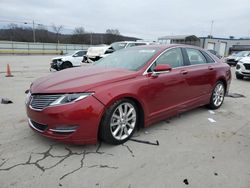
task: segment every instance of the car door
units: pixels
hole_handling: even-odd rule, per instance
[[[79,51],[73,55],[73,61],[75,62],[72,62],[74,66],[80,66],[82,62],[83,58],[83,55],[87,54],[86,53],[86,51]]]
[[[180,48],[174,48],[168,50],[159,57],[152,65],[148,70],[149,76],[149,89],[147,93],[147,101],[149,112],[149,117],[163,115],[172,111],[177,110],[177,108],[181,103],[185,102],[185,91],[187,88],[185,81],[183,78],[181,66],[182,68],[184,64],[182,53]],[[169,64],[172,68],[172,70],[166,73],[159,74],[157,77],[150,76],[150,73],[153,72],[155,66],[161,64]]]
[[[185,72],[184,78],[187,85],[188,89],[186,92],[187,98],[192,101],[197,100],[198,100],[203,96],[211,92],[211,89],[213,86],[216,75],[215,67],[215,63],[213,59],[209,57],[209,55],[205,52],[198,50],[200,49],[188,48],[183,48],[185,59],[187,65],[183,71]]]

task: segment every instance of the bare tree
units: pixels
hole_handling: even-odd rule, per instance
[[[85,34],[85,29],[82,27],[76,27],[73,32],[74,35],[81,35]]]
[[[120,35],[120,33],[118,29],[107,29],[106,32],[107,34]]]
[[[59,38],[60,32],[63,28],[63,26],[61,25],[57,26],[54,24],[53,23],[52,28],[56,34],[56,42],[60,43],[59,42]]]

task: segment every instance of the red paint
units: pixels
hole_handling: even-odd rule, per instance
[[[153,123],[187,110],[210,103],[209,102],[211,93],[215,84],[218,80],[224,80],[227,86],[228,91],[231,79],[230,67],[226,64],[213,57],[216,63],[191,66],[186,66],[172,69],[164,65],[159,68],[170,71],[153,77],[152,73],[142,74],[149,66],[162,52],[170,47],[176,47],[172,45],[170,46],[161,46],[161,50],[143,67],[138,71],[132,71],[112,69],[108,70],[103,69],[101,70],[94,67],[88,67],[67,69],[36,80],[31,87],[31,93],[45,94],[54,93],[94,92],[95,94],[84,99],[74,103],[51,107],[46,108],[42,111],[34,111],[27,106],[27,114],[30,119],[39,123],[48,125],[49,128],[66,125],[79,125],[77,131],[69,135],[56,134],[50,131],[46,131],[41,134],[47,137],[67,142],[78,144],[83,144],[96,143],[98,139],[98,131],[100,122],[105,110],[114,102],[119,99],[126,97],[132,98],[140,104],[144,113],[144,127],[148,126]],[[139,48],[155,48],[155,46],[140,47]],[[177,47],[186,47],[180,45]]]

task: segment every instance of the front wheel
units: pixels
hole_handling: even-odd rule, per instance
[[[224,100],[225,94],[225,86],[223,82],[219,81],[218,81],[215,86],[213,90],[213,92],[211,96],[210,102],[208,106],[211,109],[218,109],[222,104]]]
[[[134,101],[127,99],[123,99],[116,102],[106,110],[103,119],[101,123],[100,131],[100,135],[101,139],[108,143],[117,145],[126,142],[134,133],[138,124],[139,117],[138,116],[138,109],[136,104]]]
[[[65,69],[73,67],[72,63],[68,61],[64,62],[61,66],[61,69]]]
[[[239,74],[236,74],[236,78],[242,80],[244,76]]]

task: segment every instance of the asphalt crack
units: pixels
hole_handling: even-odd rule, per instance
[[[126,147],[129,152],[130,153],[132,157],[136,157],[135,156],[132,149],[127,145],[123,144],[122,145],[122,146]]]
[[[79,166],[76,170],[75,168],[74,170],[69,172],[65,174],[59,178],[61,180],[70,175],[74,173],[82,168],[83,168],[84,162],[83,162],[85,158],[86,154],[85,150],[83,154],[82,153],[82,158],[80,162],[80,168]]]

